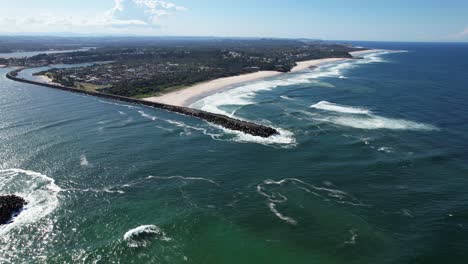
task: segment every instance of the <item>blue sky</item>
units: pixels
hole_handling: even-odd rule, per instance
[[[424,0],[361,0],[357,1],[343,0],[216,0],[84,0],[0,0],[0,34],[55,34],[59,33],[121,35],[209,36],[270,37],[314,38],[334,40],[371,40],[404,41],[468,41],[468,0],[448,0],[444,1]]]

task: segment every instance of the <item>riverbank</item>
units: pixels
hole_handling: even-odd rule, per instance
[[[263,71],[259,72],[223,78],[213,80],[186,87],[173,92],[170,92],[161,96],[149,97],[142,99],[147,101],[187,107],[204,97],[223,91],[237,85],[283,74],[289,74],[287,73],[272,71]],[[297,65],[289,73],[293,73],[302,71],[328,63],[346,60],[350,58],[325,58],[323,59],[311,60],[307,61],[297,62]],[[353,56],[361,54],[356,52]],[[372,52],[371,50],[366,52]]]

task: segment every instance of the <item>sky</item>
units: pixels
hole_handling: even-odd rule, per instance
[[[333,40],[396,41],[468,42],[468,0],[354,0],[194,0],[39,0],[0,0],[0,35],[92,35],[193,36],[250,37],[305,38]]]

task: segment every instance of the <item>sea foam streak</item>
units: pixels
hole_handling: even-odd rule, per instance
[[[153,179],[168,180],[175,179],[184,180],[188,180],[205,181],[211,183],[215,185],[219,186],[219,184],[209,179],[198,177],[192,177],[174,176],[163,177],[161,176],[151,176],[151,175],[146,178],[148,179]]]
[[[0,192],[15,194],[25,199],[28,203],[20,214],[14,219],[13,223],[6,225],[0,227],[0,236],[7,234],[11,229],[20,227],[24,225],[30,224],[35,222],[46,216],[55,210],[59,206],[58,194],[61,190],[61,188],[55,184],[55,180],[38,172],[19,169],[6,169],[4,170],[0,170]]]
[[[313,119],[320,121],[336,124],[336,125],[368,130],[379,129],[402,130],[416,130],[414,131],[423,130],[421,131],[437,130],[437,128],[433,126],[429,125],[406,120],[400,119],[395,119],[387,118],[375,115],[370,115],[366,116],[331,116],[317,117]]]
[[[124,240],[128,242],[129,247],[143,247],[148,246],[152,239],[156,239],[164,241],[171,241],[172,239],[166,236],[166,234],[158,227],[154,225],[143,225],[136,228],[132,229],[128,231],[124,234]]]
[[[326,187],[322,187],[316,186],[295,178],[287,178],[278,181],[270,180],[265,180],[262,184],[257,185],[256,189],[257,193],[267,198],[268,202],[268,206],[271,212],[280,219],[288,223],[288,224],[297,225],[298,221],[291,217],[283,215],[277,208],[277,204],[284,204],[288,202],[288,198],[284,195],[278,192],[268,190],[268,186],[275,185],[281,187],[286,184],[290,184],[298,189],[318,197],[326,201],[333,201],[337,203],[358,206],[367,206],[346,192],[330,188],[331,183],[326,182]]]
[[[437,130],[436,127],[429,125],[401,119],[396,119],[388,118],[376,115],[366,108],[340,105],[325,101],[322,101],[310,107],[313,108],[335,113],[330,115],[321,115],[323,114],[311,117],[317,121],[332,123],[336,125],[369,130],[376,129],[405,130]]]
[[[158,118],[154,116],[148,114],[143,111],[138,111],[139,114],[143,117],[149,119],[153,121],[156,121]]]
[[[311,106],[313,108],[329,111],[344,113],[359,114],[369,114],[372,112],[371,111],[364,108],[345,106],[332,103],[326,101],[322,101],[318,103]]]

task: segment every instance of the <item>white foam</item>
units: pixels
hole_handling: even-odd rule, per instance
[[[437,128],[433,126],[429,125],[406,120],[400,119],[395,119],[387,118],[375,115],[366,115],[364,116],[328,116],[318,117],[312,118],[318,121],[321,121],[335,124],[340,126],[344,126],[354,128],[370,130],[379,129],[402,130],[414,130],[416,131],[421,130],[425,131],[433,130],[437,130]]]
[[[371,53],[365,54],[362,60],[348,60],[325,64],[317,68],[298,73],[281,75],[281,76],[248,83],[208,96],[192,104],[191,107],[214,113],[235,117],[236,112],[244,106],[256,103],[255,99],[257,92],[268,91],[277,87],[304,84],[315,83],[319,86],[330,86],[330,84],[322,84],[316,80],[325,77],[333,77],[337,78],[344,77],[343,72],[360,64],[374,63],[379,61],[380,56],[385,54],[392,53],[392,51],[379,50]],[[218,127],[226,133],[236,135],[232,140],[238,142],[247,143],[252,142],[267,145],[280,145],[289,147],[296,146],[296,141],[292,132],[279,129],[280,135],[274,136],[267,138],[257,137],[240,132]],[[371,112],[365,109],[334,105],[328,102],[322,102],[322,105],[314,105],[317,107],[327,107],[329,111],[332,110],[342,112],[366,114]],[[218,135],[210,135],[213,139],[220,140],[224,140]],[[281,96],[282,99],[291,100],[286,96]],[[333,119],[329,120],[338,122],[341,121]]]
[[[287,100],[296,100],[288,96],[284,95],[280,96],[280,98]]]
[[[285,216],[279,212],[276,208],[276,204],[272,202],[267,204],[271,211],[272,212],[280,219],[288,223],[293,225],[297,225],[297,221],[293,218],[291,217]]]
[[[311,106],[312,108],[329,111],[344,113],[357,114],[369,114],[372,112],[369,110],[364,108],[358,107],[354,107],[336,104],[325,101],[322,101],[318,103]]]
[[[102,102],[101,103],[113,105],[127,107],[128,109],[132,109],[139,108],[139,107],[132,105],[125,104],[112,102],[108,101],[100,100],[98,100],[98,102]]]
[[[344,242],[346,243],[344,244],[349,244],[354,245],[356,244],[357,236],[358,238],[358,233],[356,229],[352,229],[350,230],[349,231],[349,232],[351,236],[349,240]]]
[[[84,167],[89,167],[90,165],[89,161],[87,159],[86,155],[82,154],[84,155],[81,155],[80,160],[80,165]]]
[[[138,111],[139,114],[143,117],[149,119],[153,121],[156,121],[158,118],[154,116],[148,114],[143,111]]]
[[[136,228],[130,230],[125,233],[123,237],[125,241],[127,241],[129,247],[143,247],[148,246],[151,240],[155,238],[159,240],[166,241],[171,241],[172,239],[166,236],[166,234],[158,227],[154,225],[143,225]]]
[[[61,190],[61,188],[55,184],[55,180],[38,172],[19,169],[7,169],[3,170],[0,170],[0,192],[7,194],[14,194],[24,198],[28,203],[24,208],[24,210],[15,218],[13,223],[6,225],[0,226],[0,236],[6,235],[10,230],[36,222],[54,211],[59,206],[58,194]]]
[[[271,79],[267,79],[246,84],[218,93],[211,95],[200,100],[190,106],[196,108],[206,111],[230,116],[231,113],[223,109],[222,106],[242,106],[255,104],[255,97],[258,92],[271,90],[278,87],[294,85],[307,84],[312,82],[316,79],[324,77],[337,77],[341,76],[343,70],[353,67],[356,61],[347,61],[343,62],[324,65],[311,71],[292,74],[287,74]],[[317,85],[321,86],[319,82]],[[324,86],[330,86],[329,84]]]
[[[270,180],[265,180],[262,184],[257,185],[256,189],[257,193],[267,198],[268,202],[268,206],[271,212],[280,219],[290,224],[294,225],[298,224],[297,220],[291,217],[283,215],[276,207],[277,204],[284,204],[289,201],[286,196],[278,192],[268,191],[268,185],[276,185],[280,187],[286,184],[291,184],[298,189],[304,191],[320,198],[324,201],[333,201],[337,203],[355,206],[367,206],[344,191],[330,188],[331,184],[325,183],[326,187],[322,187],[316,186],[295,178],[286,178],[278,181]]]
[[[69,188],[65,190],[67,191],[71,191],[86,192],[101,193],[103,192],[107,193],[116,194],[114,193],[124,194],[125,192],[121,190],[111,190],[115,188],[113,187],[106,187],[102,189],[90,188],[83,189],[73,188]]]
[[[278,146],[287,148],[292,147],[296,147],[297,143],[293,133],[287,130],[273,127],[275,129],[280,133],[266,138],[252,135],[244,133],[240,131],[227,129],[220,126],[215,126],[222,130],[227,134],[234,135],[234,138],[228,140],[230,140],[241,143],[255,143],[264,145],[269,146]],[[214,139],[219,139],[218,137]]]
[[[379,152],[391,153],[393,152],[391,148],[389,147],[381,147],[377,149]]]
[[[334,114],[326,115],[322,114],[314,115],[310,115],[313,120],[331,123],[336,125],[368,130],[379,129],[402,130],[437,130],[437,128],[433,126],[402,119],[396,119],[388,118],[373,114],[370,110],[362,107],[356,107],[352,106],[340,105],[325,101],[322,101],[310,107],[313,108],[330,112]]]

